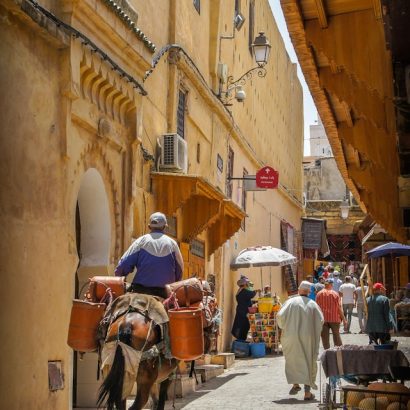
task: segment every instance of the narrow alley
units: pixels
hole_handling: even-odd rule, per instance
[[[221,375],[203,384],[194,392],[181,399],[175,399],[175,410],[184,409],[211,410],[222,409],[226,410],[243,409],[255,410],[280,409],[290,409],[295,406],[299,410],[319,408],[321,392],[323,395],[326,379],[319,361],[318,364],[318,373],[316,382],[319,390],[314,391],[315,401],[303,401],[303,391],[296,396],[290,396],[288,393],[291,386],[287,384],[285,374],[285,360],[283,355],[269,355],[263,358],[253,359],[236,359],[233,367],[227,370]],[[366,345],[368,341],[367,335],[359,333],[357,318],[355,315],[352,319],[352,333],[341,335],[344,344]],[[398,348],[404,352],[410,359],[410,342],[408,338],[402,337],[394,337],[391,339],[399,341]],[[172,399],[166,403],[166,410],[173,410]],[[322,345],[319,356],[323,350]],[[344,380],[341,384],[347,384]],[[132,405],[131,400],[127,404]]]

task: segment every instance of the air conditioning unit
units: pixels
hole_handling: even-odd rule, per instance
[[[159,168],[165,171],[179,172],[186,173],[188,167],[187,148],[187,144],[185,140],[177,134],[173,133],[174,134],[165,134],[160,137],[161,154]]]

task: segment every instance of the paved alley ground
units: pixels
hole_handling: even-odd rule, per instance
[[[221,409],[225,410],[244,409],[258,410],[273,409],[291,409],[300,410],[317,408],[320,401],[320,390],[313,391],[317,397],[313,402],[303,401],[303,390],[296,396],[289,396],[288,393],[291,386],[287,384],[285,376],[285,361],[283,355],[275,355],[257,359],[237,359],[233,368],[228,370],[222,375],[202,385],[197,391],[182,399],[175,399],[175,409],[184,409],[212,410]],[[358,334],[357,318],[353,316],[351,334],[342,334],[343,344],[368,344],[367,335]],[[399,341],[399,349],[403,350],[409,359],[410,351],[410,338],[392,337]],[[317,385],[325,383],[324,375],[319,365],[318,368]],[[172,403],[167,401],[166,410],[172,409]]]

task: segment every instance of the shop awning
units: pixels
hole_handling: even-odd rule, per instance
[[[208,250],[208,254],[212,253],[238,230],[246,214],[220,191],[201,176],[181,174],[155,172],[151,175],[157,210],[172,216],[180,208],[182,216],[181,236],[184,241],[189,241],[205,230],[208,230],[210,246]]]

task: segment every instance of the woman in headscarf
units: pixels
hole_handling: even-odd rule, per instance
[[[250,326],[249,321],[247,317],[248,311],[248,307],[252,306],[251,300],[255,297],[256,293],[250,286],[250,280],[245,276],[241,275],[241,278],[236,282],[239,288],[236,294],[236,298],[237,304],[236,313],[233,325],[231,332],[233,336],[237,339],[242,340],[246,340],[247,336]]]

